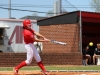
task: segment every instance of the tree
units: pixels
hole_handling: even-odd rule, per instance
[[[50,17],[55,15],[53,14],[57,14],[52,11],[54,10],[50,10],[46,13],[46,17]],[[62,13],[60,14],[66,13],[68,12],[64,9],[62,9]]]
[[[100,0],[92,0],[90,3],[90,4],[95,11],[96,12],[100,12]]]
[[[31,15],[33,16],[37,16],[39,15],[35,12]]]
[[[63,7],[62,12],[62,14],[69,12],[67,11],[66,11]]]
[[[53,11],[54,10],[50,10],[46,13],[46,17],[49,17],[54,16]]]

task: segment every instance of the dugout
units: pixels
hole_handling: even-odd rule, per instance
[[[72,12],[71,12],[63,14],[56,16],[51,17],[44,19],[42,19],[37,21],[37,25],[39,25],[40,30],[39,28],[40,33],[44,35],[48,38],[64,42],[68,43],[67,44],[66,46],[63,46],[50,43],[43,43],[43,52],[41,53],[50,53],[48,54],[52,53],[57,55],[56,56],[58,55],[57,59],[62,59],[67,64],[83,64],[81,63],[82,61],[82,48],[87,45],[90,43],[88,42],[93,42],[95,46],[98,43],[100,43],[100,32],[99,34],[100,26],[100,13],[93,12],[81,11],[74,11]],[[59,54],[62,55],[60,58]],[[63,56],[64,54],[64,58]]]

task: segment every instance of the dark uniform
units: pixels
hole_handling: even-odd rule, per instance
[[[88,54],[88,51],[84,49],[82,49],[82,54],[84,55]]]
[[[100,55],[100,49],[96,48],[95,49],[94,54],[99,55]]]
[[[88,53],[91,57],[92,56],[94,55],[95,47],[96,46],[88,46]]]
[[[88,45],[90,46],[86,46],[88,47],[88,52],[87,52],[91,57],[91,65],[93,62],[93,57],[95,49],[95,48],[94,44],[93,46]]]

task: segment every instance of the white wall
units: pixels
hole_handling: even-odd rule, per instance
[[[16,44],[16,39],[17,37],[15,33],[14,36],[12,40],[13,43],[10,45],[8,45],[8,42],[11,37],[12,34],[16,26],[22,26],[22,21],[0,21],[0,24],[4,24],[10,26],[9,30],[8,28],[4,28],[4,45],[2,45],[0,46],[0,50],[2,50],[4,52],[16,52],[14,53],[21,52],[26,52],[25,48],[24,47],[24,43],[25,42]],[[39,32],[39,26],[37,26],[37,22],[32,22],[33,24],[32,28],[36,31]],[[20,31],[19,30],[19,32],[20,32]],[[8,38],[8,39],[7,40],[7,38]],[[7,49],[8,49],[8,50],[7,51]]]

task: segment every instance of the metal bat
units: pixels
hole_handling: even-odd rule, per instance
[[[66,43],[53,40],[50,41],[56,44],[60,44],[66,46]]]

